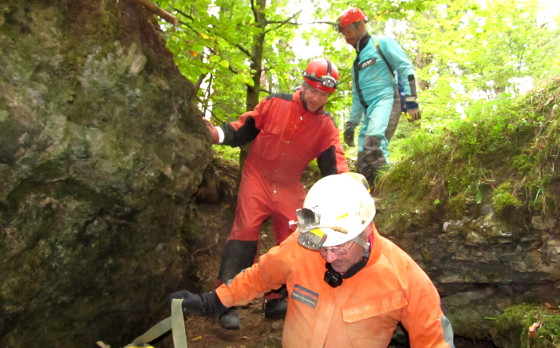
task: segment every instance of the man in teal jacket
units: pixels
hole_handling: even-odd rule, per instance
[[[388,149],[389,142],[396,129],[401,113],[401,99],[399,89],[400,84],[405,95],[405,109],[412,121],[420,119],[420,112],[416,98],[417,94],[414,68],[409,58],[397,42],[393,39],[386,37],[375,36],[368,34],[366,27],[367,18],[362,10],[355,8],[349,8],[340,15],[337,22],[337,29],[345,38],[346,42],[356,48],[357,56],[352,67],[353,89],[353,99],[350,115],[345,127],[344,140],[350,146],[354,146],[354,131],[357,125],[361,122],[358,138],[358,150],[357,171],[365,176],[372,188],[380,169],[390,163]]]

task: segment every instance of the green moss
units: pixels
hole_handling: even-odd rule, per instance
[[[516,208],[522,206],[522,202],[517,198],[513,192],[513,185],[509,180],[499,185],[494,191],[492,195],[492,202],[494,206],[495,211],[500,215],[507,207],[512,207]]]
[[[468,202],[484,203],[490,198],[496,210],[502,213],[525,206],[535,213],[552,215],[558,212],[560,201],[554,193],[559,191],[560,176],[556,168],[560,165],[558,150],[560,146],[560,93],[560,80],[556,80],[545,88],[535,90],[526,97],[515,100],[506,98],[476,103],[468,110],[466,119],[457,120],[428,129],[419,128],[407,136],[391,143],[390,151],[401,155],[379,185],[379,195],[383,196],[388,192],[398,191],[399,199],[396,205],[406,201],[410,206],[431,205],[436,201],[449,204],[448,209],[455,214],[468,207]],[[496,188],[492,194],[481,195],[481,187]]]
[[[505,348],[512,347],[550,348],[560,346],[560,311],[552,309],[545,308],[541,306],[528,304],[521,304],[508,307],[496,320],[494,330],[495,333],[494,342],[500,346]],[[538,326],[533,336],[529,334],[529,329],[533,326]]]
[[[453,197],[449,200],[449,207],[451,212],[456,216],[462,216],[466,210],[467,208],[467,201],[466,196],[463,192],[463,194],[459,194]]]

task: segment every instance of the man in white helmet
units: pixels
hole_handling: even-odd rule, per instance
[[[375,207],[365,178],[356,172],[325,176],[309,190],[302,208],[297,211],[298,230],[279,245],[260,257],[258,263],[238,274],[229,285],[222,285],[211,292],[196,294],[183,290],[170,294],[169,299],[183,298],[183,312],[200,314],[211,317],[217,316],[229,307],[243,305],[270,290],[285,284],[289,293],[288,308],[285,319],[282,342],[284,347],[387,347],[399,321],[407,331],[411,347],[454,347],[452,327],[441,310],[439,294],[429,278],[410,256],[389,240],[379,234],[373,222]]]

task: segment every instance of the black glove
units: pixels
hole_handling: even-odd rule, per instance
[[[168,296],[168,304],[174,299],[183,299],[182,308],[184,314],[194,314],[209,317],[213,317],[218,316],[227,310],[228,308],[224,306],[215,292],[208,292],[200,294],[194,294],[186,290],[182,290],[173,293]]]
[[[345,127],[344,136],[344,140],[347,145],[351,147],[355,146],[354,145],[354,133],[355,127],[356,125],[352,122],[348,121],[350,122],[346,122]]]

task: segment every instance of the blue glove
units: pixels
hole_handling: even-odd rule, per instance
[[[406,111],[410,117],[409,121],[415,122],[416,121],[420,120],[421,116],[421,112],[420,112],[418,103],[416,102],[406,102],[405,109],[406,107]]]
[[[182,290],[173,293],[168,296],[168,300],[169,304],[173,299],[183,299],[182,308],[184,314],[194,314],[209,317],[214,317],[218,316],[227,310],[228,308],[224,306],[215,292],[208,292],[200,294],[194,294],[186,290]]]
[[[419,104],[416,102],[405,102],[405,106],[406,110],[419,109]]]

